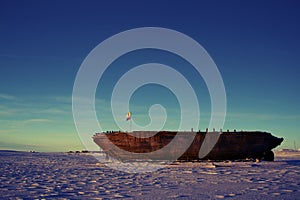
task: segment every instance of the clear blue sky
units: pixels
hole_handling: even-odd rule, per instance
[[[300,3],[296,1],[181,1],[183,3],[155,1],[47,1],[20,1],[0,1],[0,145],[0,149],[34,150],[41,151],[62,151],[83,149],[75,128],[72,116],[72,104],[71,99],[74,80],[77,72],[83,60],[94,47],[107,38],[122,31],[133,28],[150,26],[161,27],[177,30],[197,40],[209,53],[218,67],[223,78],[227,95],[227,116],[224,129],[264,130],[285,138],[282,148],[293,148],[295,139],[298,149],[300,145],[299,129],[300,113],[300,25]],[[161,103],[168,109],[174,118],[166,124],[166,129],[175,129],[178,103],[172,94],[165,89],[152,85],[143,88],[133,96],[132,105],[138,115],[137,122],[146,125],[149,106],[154,103]],[[157,51],[137,52],[119,61],[128,66],[145,62],[172,60],[171,64],[180,71],[182,62],[172,55]],[[120,71],[118,63],[106,73],[107,85],[104,91],[96,91],[99,102],[109,100],[109,92],[115,79],[119,76]],[[191,77],[194,87],[205,92],[196,94],[201,100],[200,106],[204,113],[209,111],[209,96],[200,77]],[[110,110],[102,108],[100,103],[97,114],[105,129],[117,129],[110,116]],[[158,91],[163,94],[162,98],[149,98],[146,91]],[[187,75],[193,76],[193,71],[181,71]],[[207,126],[205,122],[199,126],[203,129]]]

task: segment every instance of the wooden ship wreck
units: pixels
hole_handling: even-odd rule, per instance
[[[96,133],[93,137],[94,142],[106,153],[110,156],[124,161],[137,160],[177,160],[186,161],[209,160],[229,160],[256,159],[270,161],[274,161],[274,153],[271,151],[282,143],[283,138],[274,137],[271,133],[258,131],[228,131],[224,132],[221,130],[217,132],[215,130],[209,133],[207,129],[203,132],[199,131],[198,132],[192,131],[186,132],[164,131],[155,132],[153,131],[134,131],[130,133],[118,131],[116,132],[112,131],[103,133]],[[206,137],[211,134],[217,135],[217,139],[211,149],[203,156],[199,156],[199,153]],[[164,153],[159,153],[159,150],[166,147],[179,133],[176,140],[180,142],[177,145],[167,149]],[[193,134],[192,139],[186,149],[181,149],[180,144],[184,144],[188,138],[191,138],[190,134]]]

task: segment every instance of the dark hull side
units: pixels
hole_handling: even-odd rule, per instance
[[[227,132],[215,133],[220,134],[216,143],[210,152],[203,157],[199,158],[199,152],[207,134],[213,134],[210,132],[181,132],[179,139],[183,144],[187,139],[188,134],[195,134],[195,136],[188,148],[183,150],[181,154],[177,154],[177,157],[173,157],[180,149],[180,145],[168,149],[166,153],[160,154],[159,150],[163,148],[173,140],[177,133],[178,132],[165,131],[161,131],[155,134],[154,132],[148,131],[136,131],[130,134],[123,132],[98,133],[93,136],[94,142],[101,147],[100,148],[111,156],[118,159],[123,160],[149,159],[152,160],[181,160],[185,161],[196,160],[226,160],[247,159],[247,158],[272,160],[275,159],[271,150],[281,144],[284,138],[278,138],[266,132],[249,132],[245,131],[237,132]]]

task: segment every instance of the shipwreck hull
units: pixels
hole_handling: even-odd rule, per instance
[[[93,137],[94,142],[104,151],[109,155],[115,158],[126,161],[133,160],[181,160],[185,161],[198,160],[231,160],[252,158],[257,159],[274,160],[274,156],[271,150],[281,144],[284,138],[278,138],[266,132],[261,132],[257,131],[253,132],[244,131],[240,132],[222,132],[218,133],[214,132],[182,132],[162,131],[158,132],[148,131],[136,131],[131,133],[121,132],[99,133],[95,134]],[[199,157],[199,152],[207,134],[219,134],[217,141],[209,153],[202,157]],[[176,135],[177,145],[171,144]],[[183,149],[182,146],[186,146]]]

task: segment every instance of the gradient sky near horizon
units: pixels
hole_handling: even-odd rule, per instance
[[[5,1],[1,0],[0,6],[0,149],[47,151],[57,151],[80,150],[85,148],[81,143],[73,121],[72,110],[72,92],[76,74],[81,64],[90,51],[101,42],[113,35],[129,29],[141,27],[162,27],[176,30],[193,38],[205,48],[216,64],[223,78],[227,97],[227,114],[224,129],[263,130],[286,139],[280,148],[294,148],[294,141],[300,149],[299,123],[300,119],[300,12],[300,3],[295,1],[185,1],[180,3],[174,2],[148,1],[58,1],[54,0],[36,1]],[[209,120],[210,102],[209,95],[201,77],[195,75],[193,69],[177,57],[165,52],[148,50],[134,52],[119,59],[108,69],[103,79],[104,86],[97,91],[96,109],[99,120],[105,130],[119,130],[111,118],[110,97],[114,82],[125,69],[142,63],[155,62],[168,64],[187,76],[194,88],[200,101],[200,109],[204,116],[199,128],[205,129]],[[134,120],[142,125],[149,123],[148,110],[152,104],[159,103],[166,107],[169,118],[164,129],[177,129],[180,115],[176,98],[165,88],[153,84],[141,88],[134,94],[130,105]]]

